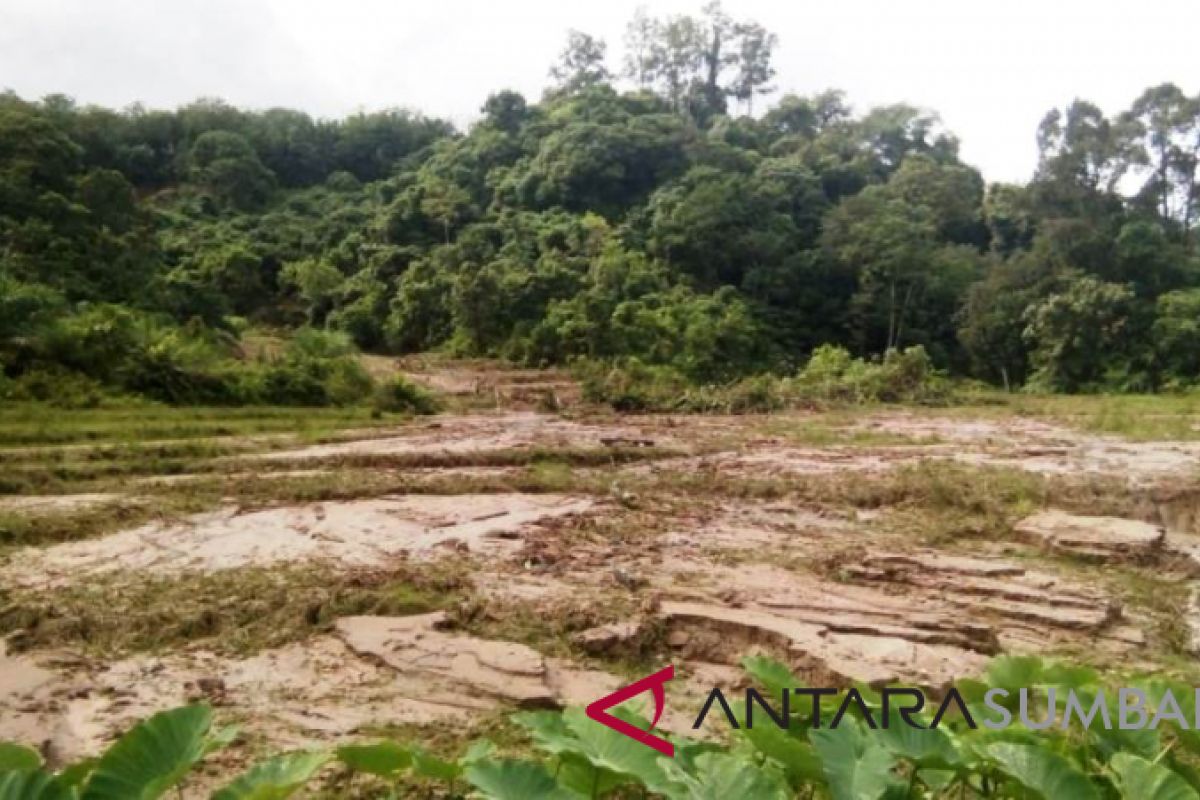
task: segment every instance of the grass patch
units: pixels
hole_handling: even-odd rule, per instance
[[[966,398],[963,406],[936,412],[956,416],[991,417],[1014,415],[1037,418],[1089,433],[1115,435],[1134,441],[1200,441],[1200,393],[1144,395],[1034,395],[985,392]]]
[[[114,531],[156,521],[167,522],[209,509],[220,503],[220,496],[216,493],[195,490],[186,492],[172,492],[135,498],[106,501],[93,506],[61,511],[0,511],[0,545],[5,547],[49,544],[97,537]]]
[[[83,584],[57,588],[53,591],[12,591],[4,598],[0,618],[0,631],[16,649],[74,647],[111,658],[135,652],[158,651],[197,643],[222,654],[244,655],[298,641],[314,633],[328,630],[338,617],[363,614],[406,615],[447,608],[462,600],[467,590],[467,567],[456,560],[443,560],[432,564],[410,565],[390,570],[339,570],[316,566],[255,567],[158,577],[98,576]]]

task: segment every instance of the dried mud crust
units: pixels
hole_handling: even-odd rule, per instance
[[[467,415],[446,415],[415,424],[400,435],[312,446],[298,449],[260,454],[253,459],[279,462],[335,459],[344,457],[402,455],[411,457],[426,455],[489,453],[526,449],[535,449],[550,452],[556,449],[577,449],[629,446],[685,447],[694,444],[650,420],[625,422],[610,420],[593,421],[569,419],[552,415],[518,411]]]
[[[636,468],[644,473],[707,470],[737,477],[770,477],[858,473],[875,474],[928,461],[946,461],[971,466],[1007,467],[1046,476],[1115,478],[1137,488],[1154,488],[1200,469],[1200,442],[1130,442],[1117,437],[1084,433],[1039,420],[1012,418],[996,420],[974,420],[951,416],[878,413],[839,428],[850,438],[855,434],[868,437],[865,444],[819,446],[789,443],[786,437],[764,436],[744,446],[713,453],[656,461]],[[796,430],[803,433],[806,422],[803,414],[782,414],[775,417],[776,421],[792,421]],[[872,436],[898,442],[881,445],[869,444]]]
[[[0,579],[13,586],[49,588],[87,579],[89,575],[119,571],[162,573],[204,571],[310,561],[330,562],[348,567],[383,566],[410,558],[434,558],[439,548],[497,554],[511,548],[523,527],[543,520],[586,512],[595,504],[591,499],[551,494],[486,494],[482,495],[407,495],[246,511],[234,507],[197,515],[182,524],[152,524],[97,539],[21,550],[0,571]]]
[[[332,633],[242,658],[223,657],[201,650],[161,655],[143,655],[108,663],[53,653],[13,655],[0,652],[0,740],[22,741],[38,747],[52,764],[59,765],[93,754],[135,721],[164,708],[203,699],[239,719],[247,733],[281,750],[339,740],[389,725],[461,725],[477,716],[507,708],[553,708],[584,704],[619,687],[624,682],[615,675],[544,655],[526,645],[480,638],[451,629],[443,613],[403,617],[350,617],[340,620]],[[694,676],[672,690],[698,695],[703,689]],[[722,671],[719,666],[699,663],[691,671],[700,677]],[[675,713],[666,722],[683,731],[684,715]]]
[[[737,663],[747,652],[767,652],[788,661],[807,682],[822,684],[909,682],[936,689],[977,671],[996,653],[1083,653],[1092,661],[1135,662],[1145,657],[1156,623],[1100,577],[1111,570],[1158,569],[1200,578],[1200,539],[1179,534],[1199,527],[1200,498],[1172,482],[1200,463],[1200,444],[1130,443],[1026,419],[978,420],[899,413],[874,414],[834,426],[852,442],[814,446],[817,417],[796,413],[765,417],[564,416],[509,411],[438,416],[390,433],[258,455],[298,469],[343,456],[499,452],[504,450],[652,446],[697,454],[610,469],[612,488],[531,493],[399,495],[258,509],[225,508],[175,524],[152,524],[87,541],[16,550],[0,566],[0,583],[24,591],[39,591],[104,576],[158,576],[317,561],[346,571],[455,557],[469,565],[470,602],[486,610],[491,622],[471,627],[466,611],[401,617],[349,616],[305,640],[242,657],[216,654],[201,643],[174,651],[101,660],[63,652],[0,653],[0,738],[31,742],[59,761],[94,752],[133,720],[188,700],[206,699],[276,749],[350,738],[383,724],[454,725],[507,709],[584,703],[619,686],[633,658],[680,667],[672,698],[743,683]],[[1148,491],[1166,529],[1132,520],[1100,520],[1044,510],[1021,523],[1011,542],[973,541],[935,550],[875,524],[877,511],[745,499],[681,488],[729,478],[780,482],[808,474],[868,482],[897,467],[925,461],[1004,466],[1049,475],[1102,474]],[[510,610],[567,636],[554,643],[505,623]],[[665,726],[688,733],[690,704],[672,701]],[[462,373],[400,365],[432,382],[466,380]],[[397,471],[463,477],[474,473],[468,466]],[[1186,621],[1200,648],[1200,589]],[[517,374],[500,381],[539,391],[538,374]],[[578,609],[582,625],[564,623]]]

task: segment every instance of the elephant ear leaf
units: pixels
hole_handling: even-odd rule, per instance
[[[0,773],[11,771],[31,771],[39,769],[42,765],[42,759],[39,753],[31,748],[16,744],[0,742]]]
[[[331,753],[316,751],[301,751],[273,757],[252,767],[232,783],[212,795],[212,800],[284,800],[306,784],[320,768],[332,759]]]
[[[1182,776],[1165,766],[1127,753],[1119,753],[1112,758],[1110,765],[1123,797],[1141,800],[1200,800],[1200,795],[1187,782]]]
[[[212,722],[212,710],[206,705],[191,705],[158,713],[137,725],[123,736],[100,757],[82,793],[82,800],[152,800],[161,796],[174,786],[205,756],[209,749],[208,735]]]
[[[809,731],[809,738],[822,763],[830,794],[836,800],[873,800],[894,795],[897,785],[893,775],[896,759],[895,755],[861,732],[858,724],[847,718],[838,728],[813,729]]]
[[[62,783],[52,775],[39,769],[0,772],[0,800],[76,800],[77,796],[72,788]]]
[[[582,796],[561,786],[545,768],[538,764],[514,760],[476,761],[465,768],[466,781],[477,789],[481,796],[490,800],[580,800]]]
[[[390,780],[397,777],[412,765],[413,757],[410,749],[396,742],[388,741],[381,741],[373,744],[349,745],[338,748],[336,757],[353,770]]]
[[[989,745],[983,749],[984,754],[1015,782],[1046,800],[1057,800],[1061,798],[1072,798],[1076,800],[1096,800],[1099,796],[1095,786],[1086,775],[1077,769],[1062,756],[1035,745],[1002,742]]]

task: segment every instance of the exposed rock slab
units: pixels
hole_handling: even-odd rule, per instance
[[[1078,516],[1055,510],[1037,513],[1021,521],[1014,527],[1017,533],[1052,550],[1094,560],[1107,561],[1111,560],[1140,561],[1149,560],[1161,551],[1166,537],[1165,528],[1140,521],[1111,517]]]
[[[511,536],[537,521],[586,511],[593,505],[590,499],[550,494],[483,494],[479,495],[408,495],[242,512],[234,507],[195,516],[183,524],[151,524],[94,540],[67,543],[40,549],[29,548],[16,554],[0,574],[0,578],[24,586],[58,586],[91,574],[123,570],[159,572],[206,571],[304,561],[328,561],[352,567],[385,566],[397,559],[425,554],[446,543],[470,550],[508,547],[497,536]]]
[[[755,609],[733,608],[707,603],[666,601],[659,610],[670,631],[669,640],[685,658],[721,662],[735,658],[751,650],[764,648],[784,656],[805,679],[825,685],[841,685],[858,682],[879,686],[900,680],[913,681],[929,686],[942,686],[952,678],[977,672],[986,661],[986,657],[958,647],[917,642],[898,636],[833,631],[827,626]]]
[[[642,633],[642,626],[635,622],[622,622],[600,626],[583,631],[572,637],[572,641],[584,651],[593,655],[611,655],[636,649]]]

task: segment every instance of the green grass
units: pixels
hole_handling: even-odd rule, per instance
[[[152,403],[125,403],[92,409],[63,410],[41,403],[20,402],[0,404],[0,447],[69,445],[74,444],[143,444],[150,441],[281,434],[298,436],[317,435],[351,427],[366,428],[393,425],[404,418],[393,416],[377,417],[366,407],[335,408],[225,407],[175,407]]]
[[[964,417],[991,417],[1015,415],[1043,419],[1085,432],[1115,435],[1135,441],[1200,441],[1200,393],[1141,395],[1033,395],[984,392],[972,396],[963,405],[950,409],[941,409],[927,413]]]
[[[336,569],[314,565],[251,567],[174,576],[109,575],[91,577],[87,582],[58,588],[51,592],[35,590],[10,590],[0,594],[0,635],[11,635],[10,644],[20,649],[71,647],[110,657],[145,651],[157,652],[197,643],[223,654],[243,655],[301,640],[313,633],[327,631],[339,617],[364,614],[407,615],[447,608],[461,600],[468,589],[466,565],[445,559],[433,564],[406,565],[393,569]]]

